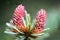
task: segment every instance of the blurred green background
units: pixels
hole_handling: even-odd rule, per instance
[[[45,28],[49,28],[51,29],[47,32],[45,32],[45,35],[39,36],[41,37],[37,39],[40,40],[60,40],[60,1],[58,0],[0,0],[0,40],[13,40],[13,38],[11,36],[4,33],[5,27],[8,27],[4,24],[7,22],[10,22],[8,21],[12,18],[13,14],[13,11],[16,7],[17,5],[22,4],[26,7],[25,8],[28,12],[29,13],[30,13],[32,20],[34,18],[38,10],[42,8],[46,10],[47,13],[46,22]]]

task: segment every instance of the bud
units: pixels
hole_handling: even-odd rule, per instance
[[[41,33],[44,27],[45,20],[46,16],[46,11],[43,9],[42,9],[38,11],[35,21],[36,21],[35,26],[32,31],[33,34],[37,34]]]
[[[24,26],[22,21],[22,17],[24,17],[24,10],[25,12],[24,5],[23,7],[21,3],[20,5],[18,5],[14,11],[13,20],[13,24],[16,25],[16,26],[19,30],[23,32],[24,30]]]

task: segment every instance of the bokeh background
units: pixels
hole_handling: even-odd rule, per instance
[[[28,12],[29,13],[30,13],[32,20],[34,18],[38,10],[42,8],[46,10],[47,14],[46,21],[45,28],[49,28],[51,29],[47,31],[49,32],[45,32],[45,34],[41,36],[39,36],[41,37],[37,39],[40,40],[60,40],[60,1],[58,0],[0,0],[0,40],[14,40],[11,36],[4,33],[4,31],[7,26],[5,24],[6,22],[10,22],[8,21],[12,18],[13,14],[13,10],[16,8],[17,5],[22,4],[26,7],[25,8]]]

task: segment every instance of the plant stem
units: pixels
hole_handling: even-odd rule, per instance
[[[27,37],[23,40],[29,40],[29,38]]]

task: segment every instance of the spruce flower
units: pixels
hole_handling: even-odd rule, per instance
[[[24,36],[24,40],[27,40],[31,38],[35,38],[40,35],[45,34],[42,32],[49,29],[50,28],[44,29],[44,25],[46,20],[45,21],[46,17],[46,11],[44,9],[40,9],[37,13],[36,17],[33,21],[32,23],[31,21],[30,14],[28,14],[24,7],[25,6],[21,6],[23,5],[21,4],[17,6],[14,11],[13,16],[9,23],[7,21],[6,25],[9,27],[6,29],[7,30],[3,32],[17,36],[18,39],[16,40],[21,40],[19,38],[20,36]]]

